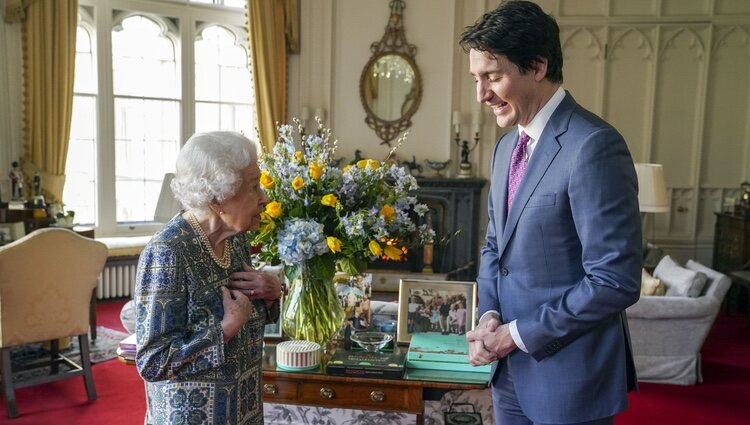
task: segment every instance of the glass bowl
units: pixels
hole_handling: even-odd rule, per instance
[[[367,352],[375,352],[383,348],[393,339],[392,335],[387,333],[374,331],[359,331],[351,334],[351,340],[355,342]]]

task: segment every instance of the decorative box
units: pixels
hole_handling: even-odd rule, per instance
[[[352,351],[340,350],[335,352],[333,356],[326,366],[326,373],[333,375],[355,376],[362,377],[381,378],[385,379],[389,378],[396,379],[402,378],[404,372],[405,360],[405,353],[393,353]]]
[[[310,370],[318,368],[320,363],[320,356],[321,346],[315,342],[300,340],[292,340],[279,343],[276,347],[276,360],[277,370],[298,371]]]

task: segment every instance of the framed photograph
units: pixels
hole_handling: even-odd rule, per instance
[[[264,336],[265,339],[281,339],[283,334],[281,323],[281,313],[276,322],[265,325]],[[273,274],[282,282],[282,287],[285,290],[281,292],[286,294],[286,281],[282,266],[274,266],[264,265],[259,267],[260,271]],[[279,301],[280,303],[280,309],[283,305],[284,298],[283,294]]]
[[[265,325],[264,335],[264,339],[281,339],[282,337],[281,314],[279,314],[278,320],[274,323],[268,324]],[[280,300],[280,306],[283,305],[283,296]]]
[[[407,279],[401,279],[399,287],[399,302],[397,336],[397,344],[408,344],[413,333],[419,332],[462,335],[473,329],[476,319],[476,283],[467,281],[446,281]]]

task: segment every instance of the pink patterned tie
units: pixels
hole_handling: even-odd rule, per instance
[[[508,186],[507,211],[511,211],[510,210],[514,197],[521,182],[526,169],[526,149],[530,138],[526,133],[521,132],[517,143],[513,151],[509,170],[508,181]]]

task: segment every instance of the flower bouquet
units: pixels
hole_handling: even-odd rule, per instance
[[[299,137],[295,137],[293,125],[279,126],[277,142],[272,151],[263,153],[259,159],[261,174],[260,182],[269,199],[261,218],[260,230],[250,234],[251,245],[260,246],[259,259],[271,264],[282,264],[291,287],[282,309],[282,327],[289,337],[325,343],[338,331],[343,323],[343,311],[337,298],[332,280],[337,270],[353,276],[363,273],[369,261],[384,257],[398,262],[409,248],[433,242],[434,232],[419,220],[429,210],[408,192],[418,189],[416,180],[402,168],[387,162],[403,141],[404,135],[383,161],[364,159],[340,169],[331,165],[338,143],[331,142],[330,131],[318,123],[318,133],[305,136],[296,119]]]

